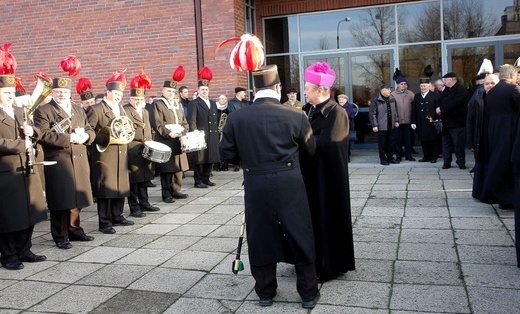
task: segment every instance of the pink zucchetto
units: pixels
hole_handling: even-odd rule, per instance
[[[319,86],[331,87],[334,82],[336,77],[335,73],[326,62],[318,62],[306,68],[305,73],[305,81]]]

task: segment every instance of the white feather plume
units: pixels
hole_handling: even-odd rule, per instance
[[[481,73],[486,73],[490,74],[493,73],[493,66],[490,60],[486,58],[484,58],[484,59],[477,74],[478,75],[483,74]]]

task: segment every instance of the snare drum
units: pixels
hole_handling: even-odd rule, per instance
[[[163,163],[167,162],[170,158],[172,152],[170,147],[162,143],[155,141],[145,141],[143,150],[142,155],[145,159],[155,162],[159,163]]]
[[[186,153],[190,152],[199,151],[207,148],[207,146],[205,140],[205,135],[204,131],[192,131],[180,137],[181,149],[182,151]]]

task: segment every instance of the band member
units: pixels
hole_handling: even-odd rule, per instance
[[[133,221],[128,220],[123,217],[124,200],[130,193],[128,168],[127,144],[133,137],[131,123],[120,104],[126,84],[126,78],[123,70],[119,70],[106,81],[106,94],[101,102],[90,107],[87,113],[88,121],[96,133],[94,143],[98,149],[92,150],[94,165],[93,171],[96,178],[97,202],[97,207],[99,219],[99,229],[102,233],[112,234],[117,231],[111,226],[123,226],[134,225]],[[111,126],[117,126],[118,130],[113,130]]]
[[[153,165],[151,161],[144,158],[142,154],[145,141],[152,141],[152,134],[148,112],[145,108],[145,89],[151,89],[151,80],[141,69],[141,73],[134,77],[131,82],[130,97],[130,103],[125,105],[124,109],[127,115],[133,123],[136,131],[134,139],[128,145],[130,194],[128,197],[128,204],[130,208],[130,216],[137,217],[142,217],[146,216],[142,211],[156,211],[161,210],[157,207],[152,207],[148,200],[147,183],[154,178],[154,174]]]
[[[193,153],[194,157],[194,184],[196,188],[207,188],[216,185],[210,179],[213,163],[220,163],[220,157],[218,149],[219,140],[218,125],[218,111],[216,103],[209,99],[209,83],[212,78],[212,73],[209,68],[205,67],[198,72],[199,79],[198,82],[198,97],[190,102],[188,109],[188,121],[190,132],[195,130],[204,131],[207,148]]]
[[[80,96],[82,108],[83,108],[85,112],[90,106],[95,104],[95,100],[93,92],[91,90],[92,86],[90,80],[87,78],[81,77],[78,81],[76,85],[76,90],[77,92]]]
[[[31,174],[31,166],[28,158],[31,147],[31,140],[36,140],[40,134],[38,129],[30,126],[22,108],[13,106],[15,98],[15,78],[13,74],[16,67],[12,67],[8,74],[0,75],[0,169],[0,220],[0,258],[2,266],[10,271],[24,268],[23,262],[39,262],[47,259],[42,255],[35,255],[31,250],[32,244],[31,240],[35,224],[46,219],[45,206],[41,183],[39,179],[37,166],[33,170],[35,174]],[[14,57],[7,51],[11,44],[5,44],[0,49],[9,60],[14,60]],[[5,58],[0,64],[5,63]]]
[[[95,238],[86,235],[80,224],[80,212],[82,208],[93,204],[89,177],[90,169],[87,157],[87,145],[93,141],[95,136],[94,132],[88,123],[85,112],[78,106],[72,105],[70,100],[71,90],[71,78],[58,77],[53,79],[52,100],[48,103],[37,108],[34,115],[34,123],[42,132],[41,142],[44,153],[44,160],[49,161],[56,161],[57,165],[45,167],[46,195],[48,207],[51,215],[51,234],[58,248],[67,249],[73,247],[68,240],[91,241]]]
[[[177,83],[183,79],[185,75],[184,69],[180,65],[173,73],[171,80],[165,80],[162,89],[162,95],[153,101],[151,107],[151,122],[155,132],[155,140],[168,146],[172,149],[170,160],[164,163],[160,163],[156,164],[157,170],[161,178],[161,190],[162,200],[167,203],[173,203],[176,199],[185,199],[189,196],[181,192],[183,171],[187,171],[189,166],[186,154],[182,152],[179,137],[182,133],[188,131],[188,126],[178,94],[176,92]]]

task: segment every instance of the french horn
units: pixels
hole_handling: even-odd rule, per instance
[[[111,144],[128,144],[134,139],[135,135],[135,130],[133,122],[126,116],[121,116],[112,120],[110,126],[106,126],[100,129],[99,132],[104,134],[110,138],[109,143],[105,146],[97,144],[96,143],[96,147],[99,152],[105,152]]]

